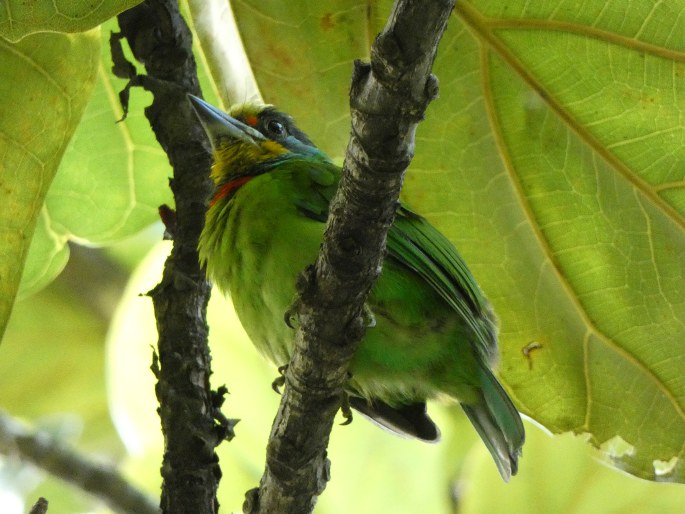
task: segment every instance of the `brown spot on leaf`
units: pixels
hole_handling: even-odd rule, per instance
[[[330,13],[326,13],[321,17],[320,24],[322,29],[325,30],[329,30],[335,27],[336,24],[331,13],[329,12]]]

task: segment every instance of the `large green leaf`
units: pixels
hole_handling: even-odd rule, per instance
[[[80,32],[94,28],[115,15],[138,4],[142,0],[102,0],[95,2],[88,0],[38,0],[29,2],[22,0],[5,0],[0,7],[0,37],[16,42],[27,35],[43,31],[66,32]]]
[[[495,161],[479,167],[477,158],[458,136],[443,142],[447,154],[453,153],[463,165],[460,191],[437,200],[451,206],[468,197],[474,229],[454,224],[450,232],[475,262],[483,285],[493,299],[502,319],[503,373],[523,410],[555,431],[588,432],[595,446],[621,437],[629,446],[612,456],[615,464],[643,478],[685,481],[685,469],[677,460],[667,472],[657,463],[683,457],[685,430],[682,338],[685,333],[685,290],[676,286],[685,272],[684,218],[678,211],[677,188],[668,188],[670,198],[659,193],[661,185],[673,184],[685,176],[682,114],[685,96],[674,80],[681,49],[667,34],[685,29],[685,21],[653,7],[652,1],[634,4],[620,16],[582,13],[564,8],[512,13],[495,5],[478,9],[464,2],[457,6],[461,23],[446,45],[472,44],[471,70],[477,86],[471,113],[488,125],[471,124],[472,140],[487,145],[483,153],[497,156]],[[433,116],[436,123],[425,128],[448,133],[459,125]],[[451,172],[427,154],[417,165]],[[523,351],[533,340],[538,346],[527,363]],[[452,103],[449,112],[462,113],[467,101]],[[427,182],[423,173],[414,173],[412,183]],[[443,53],[438,71],[447,64]]]
[[[71,239],[90,244],[107,244],[132,235],[158,219],[157,206],[173,201],[166,181],[171,173],[167,158],[157,143],[143,112],[144,106],[150,102],[150,96],[141,89],[136,89],[131,93],[130,113],[126,120],[116,123],[122,116],[118,93],[125,86],[125,81],[114,77],[110,73],[111,59],[108,41],[110,32],[117,30],[116,20],[103,24],[101,52],[95,87],[82,119],[65,152],[52,185],[46,197],[44,210],[30,250],[21,284],[21,295],[31,294],[53,280],[68,258],[68,247],[64,245]]]
[[[685,218],[685,144],[685,88],[681,87],[685,70],[685,2],[635,1],[628,5],[590,0],[579,9],[576,2],[475,1],[458,3],[434,68],[441,82],[441,98],[433,104],[418,132],[416,156],[407,178],[405,198],[447,234],[465,256],[501,318],[502,376],[520,409],[555,432],[588,433],[590,442],[606,451],[616,465],[642,478],[685,482],[685,395],[683,337],[685,333]],[[320,145],[336,157],[342,154],[348,133],[347,90],[353,59],[367,57],[369,44],[390,4],[371,9],[354,1],[297,4],[263,0],[232,2],[239,29],[263,97],[293,114]]]
[[[74,35],[47,33],[30,36],[15,45],[0,38],[0,68],[3,72],[3,78],[0,82],[0,186],[4,199],[0,213],[0,336],[3,332],[14,299],[29,245],[44,198],[68,142],[80,119],[94,82],[99,45],[99,32],[93,32]]]

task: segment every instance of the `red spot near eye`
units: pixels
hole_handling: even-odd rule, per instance
[[[256,116],[252,115],[249,115],[245,117],[245,121],[249,126],[254,127],[257,125],[258,120]]]
[[[253,178],[252,176],[242,176],[244,177],[239,177],[224,184],[219,188],[210,202],[210,207],[214,205],[219,201],[227,197],[243,185]]]

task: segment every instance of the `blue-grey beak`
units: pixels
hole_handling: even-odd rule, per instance
[[[205,101],[189,93],[187,96],[201,123],[209,139],[213,149],[215,149],[220,141],[227,138],[242,141],[249,144],[257,145],[262,141],[266,139],[260,132],[223,112]]]

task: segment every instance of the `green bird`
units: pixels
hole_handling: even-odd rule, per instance
[[[497,358],[497,322],[492,309],[455,247],[430,223],[401,203],[387,237],[387,252],[381,274],[370,293],[366,304],[374,321],[366,331],[349,369],[351,376],[346,388],[351,406],[386,429],[399,434],[431,442],[439,441],[440,432],[426,412],[426,400],[446,396],[458,401],[492,455],[505,482],[516,472],[525,432],[518,412],[490,369]],[[259,351],[278,366],[289,363],[295,335],[284,319],[295,297],[296,276],[317,258],[330,205],[342,172],[295,124],[291,118],[268,105],[249,103],[234,106],[228,115],[195,96],[188,96],[213,146],[212,176],[217,188],[206,215],[206,223],[200,238],[199,255],[208,275],[223,292],[229,293],[243,327]]]

